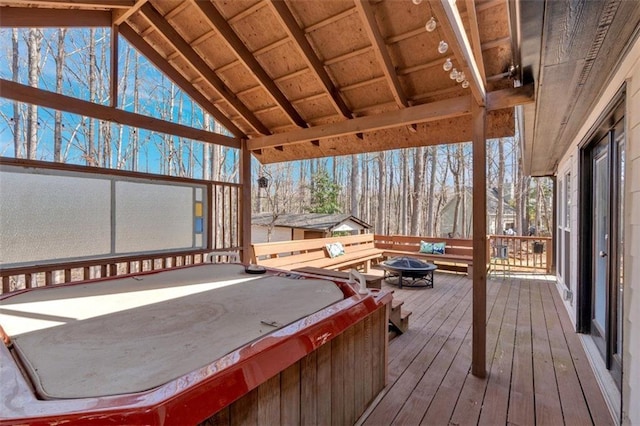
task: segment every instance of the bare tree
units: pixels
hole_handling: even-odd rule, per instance
[[[424,158],[425,148],[421,147],[414,150],[414,168],[413,166],[414,180],[412,194],[413,203],[412,210],[410,234],[413,235],[418,235],[421,228],[422,220],[421,219],[423,197],[424,179]]]
[[[28,52],[28,84],[32,87],[38,87],[40,72],[40,51],[43,37],[42,30],[35,28],[30,28],[28,34],[27,44]],[[32,104],[28,106],[27,125],[27,158],[32,159],[36,159],[38,140],[38,105]]]
[[[23,156],[22,151],[23,140],[21,131],[21,117],[19,103],[17,102],[13,102],[13,115],[12,119],[13,127],[13,136],[15,157],[20,158]],[[19,65],[19,48],[18,29],[13,27],[11,35],[12,41],[11,59],[12,67],[12,82],[19,82],[19,74],[20,70]]]

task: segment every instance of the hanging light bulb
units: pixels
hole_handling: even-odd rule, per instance
[[[438,52],[442,54],[446,53],[448,49],[448,44],[443,40],[441,41],[440,42],[438,48]]]
[[[412,0],[412,2],[414,5],[418,5],[422,3],[422,0]]]
[[[449,72],[452,68],[453,66],[450,58],[447,58],[443,66],[444,71]]]
[[[432,16],[427,22],[425,26],[426,31],[431,32],[433,32],[436,28],[437,24],[435,19]]]
[[[461,85],[463,89],[464,87],[465,89],[469,87],[469,82],[466,80],[464,80]]]
[[[460,83],[464,81],[465,80],[465,76],[464,72],[459,72],[456,77],[456,82]]]
[[[454,80],[456,79],[458,75],[458,71],[454,68],[453,69],[449,75],[450,79]]]

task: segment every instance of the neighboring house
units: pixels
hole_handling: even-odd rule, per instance
[[[505,230],[514,226],[516,214],[515,209],[506,202],[509,199],[505,197],[503,204],[503,218],[501,226],[496,226],[497,210],[498,202],[497,191],[494,189],[487,192],[487,230],[488,234],[503,234]],[[467,237],[471,237],[473,207],[472,198],[472,188],[466,188],[460,204],[457,220],[456,236]],[[440,233],[442,237],[454,236],[453,229],[456,199],[454,195],[443,207],[441,213]]]
[[[271,213],[261,213],[252,215],[252,243],[295,240],[328,237],[337,232],[345,232],[353,235],[368,233],[372,226],[349,214],[321,214],[317,213],[297,214],[279,214],[275,216]]]
[[[557,222],[555,231],[557,287],[574,326],[579,333],[611,409],[622,424],[640,424],[640,284],[640,30],[638,26],[640,7],[632,1],[612,4],[620,9],[615,16],[627,26],[620,25],[606,37],[599,35],[604,25],[596,19],[582,17],[580,22],[591,22],[583,48],[571,48],[571,54],[558,57],[523,52],[523,58],[530,58],[523,66],[545,75],[544,85],[534,73],[536,98],[548,100],[525,106],[523,110],[523,144],[525,172],[535,176],[555,176]],[[606,52],[610,62],[591,62],[594,46]],[[546,71],[555,67],[563,67],[556,79],[547,79]],[[614,14],[601,14],[607,27]],[[560,36],[548,29],[547,39]],[[545,17],[545,22],[554,22],[554,16]],[[527,7],[535,6],[534,2],[522,2]]]

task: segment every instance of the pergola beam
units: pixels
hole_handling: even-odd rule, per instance
[[[119,26],[119,33],[144,56],[188,95],[218,122],[236,137],[242,138],[246,135],[208,99],[198,90],[161,55],[127,24],[123,24]]]
[[[274,81],[268,74],[253,54],[245,45],[217,9],[210,1],[199,1],[191,0],[205,16],[213,27],[215,27],[228,47],[254,76],[258,82],[284,112],[293,123],[300,127],[304,128],[308,127],[306,122],[288,100]]]
[[[479,29],[476,11],[475,0],[465,0],[465,1],[470,28],[471,42],[473,54],[475,59],[484,85],[486,86],[486,77],[482,51],[482,46],[479,33]]]
[[[226,136],[202,130],[119,109],[32,87],[0,78],[0,97],[26,103],[80,115],[106,121],[196,140],[240,149],[240,140]]]
[[[125,10],[118,9],[112,11],[112,20],[114,25],[119,25],[126,21],[129,17],[138,12],[141,7],[148,1],[146,0],[137,0],[133,6]]]
[[[57,7],[64,8],[72,8],[76,10],[79,8],[95,8],[114,9],[118,8],[125,9],[132,7],[136,0],[75,0],[71,1],[67,0],[38,0],[33,3],[37,3],[39,7],[44,7],[53,8]],[[24,0],[3,0],[3,3],[9,5],[13,4],[18,5],[23,5],[28,2]]]
[[[320,81],[324,90],[329,96],[336,110],[343,116],[347,118],[352,118],[352,113],[347,106],[325,69],[306,37],[305,33],[298,25],[294,17],[285,2],[280,0],[270,0],[269,4],[276,16],[287,33],[294,41],[301,52],[304,59],[308,66]]]
[[[441,27],[444,34],[445,40],[449,41],[449,45],[453,52],[455,57],[465,73],[470,84],[471,91],[476,101],[481,105],[485,105],[486,90],[478,66],[476,62],[459,13],[455,5],[454,0],[441,0],[431,3],[433,12],[437,20],[442,24]]]
[[[268,128],[261,122],[257,118],[233,93],[204,60],[160,13],[151,5],[151,4],[147,3],[139,9],[155,29],[179,54],[183,58],[204,78],[233,109],[257,132],[264,135],[270,134]]]
[[[451,118],[469,114],[471,101],[469,97],[465,96],[435,102],[384,113],[373,116],[367,116],[330,124],[322,125],[306,129],[302,129],[249,140],[247,144],[250,150],[254,150],[310,141],[361,133],[377,130]]]
[[[112,12],[104,10],[79,10],[12,7],[1,6],[0,9],[0,27],[16,28],[59,27],[69,28],[72,27],[110,27],[112,20]]]
[[[371,6],[369,1],[355,1],[356,8],[363,21],[365,30],[373,46],[373,50],[376,57],[381,66],[391,92],[396,102],[400,108],[405,108],[409,106],[407,98],[400,84],[395,68],[391,59],[386,45],[378,26]]]

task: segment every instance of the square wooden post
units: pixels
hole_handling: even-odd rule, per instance
[[[472,115],[473,133],[472,137],[473,145],[473,279],[472,346],[472,374],[483,379],[486,375],[486,306],[487,242],[486,196],[487,192],[486,185],[486,108],[472,101],[471,109]]]
[[[250,263],[251,259],[251,186],[252,182],[251,177],[251,153],[247,148],[247,140],[243,139],[241,143],[240,174],[241,191],[240,204],[240,235],[242,247],[242,252],[241,261],[246,264]]]

